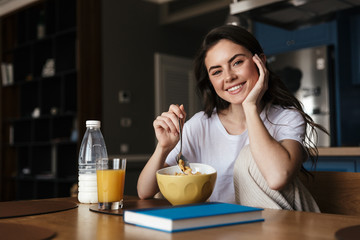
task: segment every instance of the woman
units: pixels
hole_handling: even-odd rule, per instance
[[[315,147],[307,144],[311,138],[306,134],[308,126],[316,135],[315,127],[323,128],[314,123],[310,117],[304,112],[300,103],[286,88],[282,82],[271,72],[266,68],[266,58],[261,47],[256,39],[247,31],[239,27],[227,25],[216,28],[208,33],[195,60],[195,74],[197,81],[197,88],[204,101],[204,111],[195,114],[183,127],[183,155],[191,162],[202,162],[212,166],[218,171],[218,179],[209,201],[236,202],[244,205],[314,211],[318,211],[316,204],[307,191],[296,178],[302,167],[302,163],[307,160],[311,150]],[[178,142],[178,117],[184,122],[187,115],[183,105],[171,105],[168,111],[157,117],[153,123],[158,143],[154,153],[141,173],[138,182],[138,193],[140,198],[150,198],[158,191],[155,175],[156,170],[167,166],[176,164],[175,157],[179,150],[176,146]]]

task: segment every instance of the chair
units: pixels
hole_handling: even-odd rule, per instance
[[[360,216],[360,173],[348,172],[312,172],[314,177],[309,176],[307,177],[301,174],[300,178],[303,183],[308,189],[318,204],[321,212],[326,213],[341,214],[352,215],[356,215]]]

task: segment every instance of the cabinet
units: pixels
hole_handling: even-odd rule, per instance
[[[335,22],[329,22],[321,24],[310,27],[306,27],[291,31],[276,27],[260,23],[255,23],[254,34],[257,38],[262,46],[265,53],[269,55],[282,52],[320,45],[333,44],[336,39]]]
[[[95,0],[88,1],[82,0],[43,0],[2,17],[1,22],[1,72],[2,84],[0,92],[1,100],[1,145],[0,200],[13,200],[69,196],[71,186],[77,182],[77,159],[80,141],[85,129],[85,120],[92,118],[101,120],[101,92],[100,65],[95,59],[99,59],[100,46],[99,1]],[[92,29],[83,26],[85,22],[92,25]]]
[[[360,39],[360,14],[358,11],[356,15],[351,15],[350,18],[350,36],[351,46],[352,52],[351,50],[352,71],[352,83],[356,85],[360,85],[360,45],[359,47]]]
[[[316,167],[316,171],[329,171],[350,172],[360,172],[360,158],[358,157],[354,157],[324,156],[319,156]],[[310,161],[307,161],[304,165],[304,166],[308,171],[312,170]]]

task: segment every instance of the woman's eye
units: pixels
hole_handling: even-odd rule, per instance
[[[235,61],[234,66],[241,64],[243,61],[241,60],[237,60],[239,61]]]
[[[219,70],[215,71],[211,74],[214,75],[212,76],[220,74],[222,72]]]

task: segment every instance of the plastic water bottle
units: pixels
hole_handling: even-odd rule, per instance
[[[79,155],[79,167],[78,190],[78,198],[79,202],[84,203],[98,203],[97,190],[96,167],[96,160],[100,158],[108,158],[107,151],[104,139],[100,129],[101,121],[93,120],[87,120],[86,125],[87,129],[84,135],[81,145]]]

